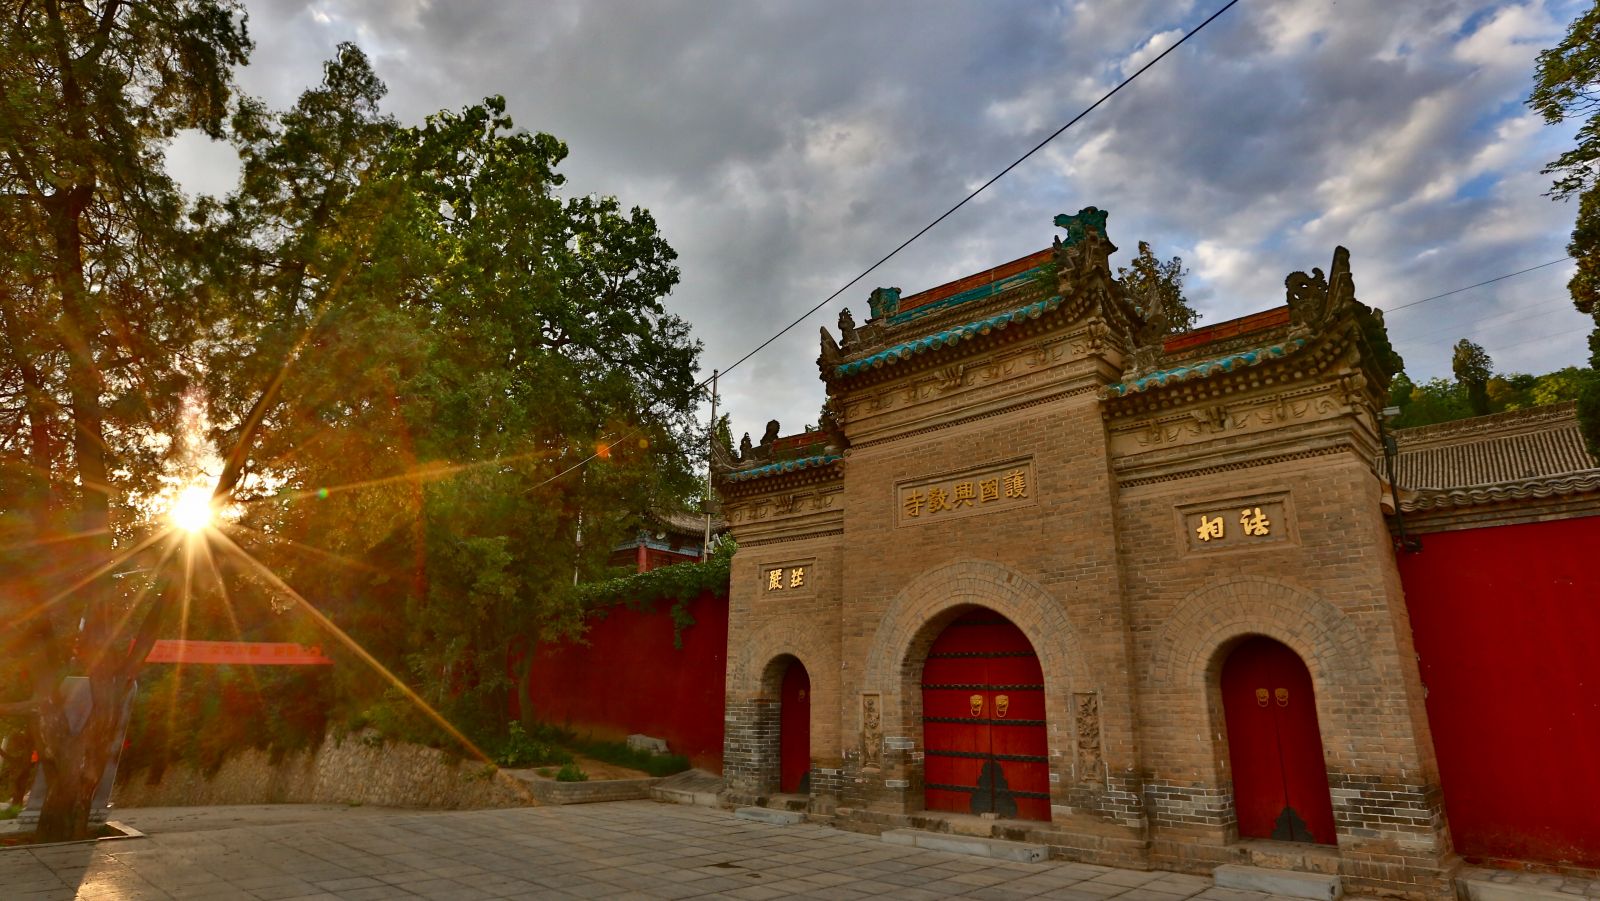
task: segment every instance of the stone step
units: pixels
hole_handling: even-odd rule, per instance
[[[1214,884],[1218,887],[1261,892],[1320,901],[1336,901],[1343,893],[1341,878],[1336,875],[1291,871],[1239,865],[1221,865],[1213,871]]]
[[[916,847],[921,849],[1020,862],[1040,862],[1048,857],[1046,845],[971,836],[929,832],[912,829],[885,830],[881,835],[882,840],[889,843]]]
[[[791,825],[805,821],[804,813],[793,811],[772,809],[761,807],[742,807],[735,810],[735,816],[742,819],[774,825]]]
[[[722,778],[702,770],[692,769],[658,781],[649,794],[655,801],[715,808],[719,806],[718,795],[726,787]]]
[[[664,788],[658,786],[651,789],[651,799],[663,803],[687,805],[714,808],[718,807],[718,801],[717,794],[712,792],[699,792],[682,789]]]

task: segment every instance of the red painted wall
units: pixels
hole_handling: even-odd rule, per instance
[[[619,738],[635,732],[665,739],[672,752],[687,755],[695,766],[720,773],[723,748],[728,604],[726,597],[707,592],[687,604],[695,624],[682,630],[682,649],[673,647],[672,601],[658,602],[650,612],[633,611],[621,606],[608,608],[603,618],[591,619],[584,645],[565,643],[537,645],[528,683],[534,718],[602,738]],[[513,699],[513,715],[520,714]]]
[[[1600,690],[1600,516],[1424,535],[1421,553],[1400,555],[1399,563],[1427,695],[1427,707],[1438,757],[1446,809],[1458,852],[1470,859],[1514,859],[1600,868]]]

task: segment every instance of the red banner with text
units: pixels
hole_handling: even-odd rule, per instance
[[[295,643],[210,641],[198,640],[157,640],[145,661],[148,663],[216,664],[239,665],[330,665],[333,661],[324,655],[318,646],[307,647]]]

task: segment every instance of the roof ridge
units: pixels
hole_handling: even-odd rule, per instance
[[[1404,448],[1418,449],[1440,443],[1458,444],[1464,443],[1463,436],[1478,436],[1481,441],[1511,433],[1531,432],[1560,420],[1576,421],[1576,401],[1566,401],[1556,404],[1538,405],[1481,416],[1395,430],[1396,441]]]

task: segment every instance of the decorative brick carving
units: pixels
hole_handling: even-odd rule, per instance
[[[878,693],[863,693],[861,701],[862,736],[861,741],[861,761],[863,769],[876,770],[881,768],[883,744],[882,729],[882,696]]]
[[[1101,730],[1098,692],[1074,692],[1073,699],[1073,711],[1076,742],[1076,753],[1075,770],[1080,783],[1093,783],[1100,779],[1105,763],[1101,746]]]

